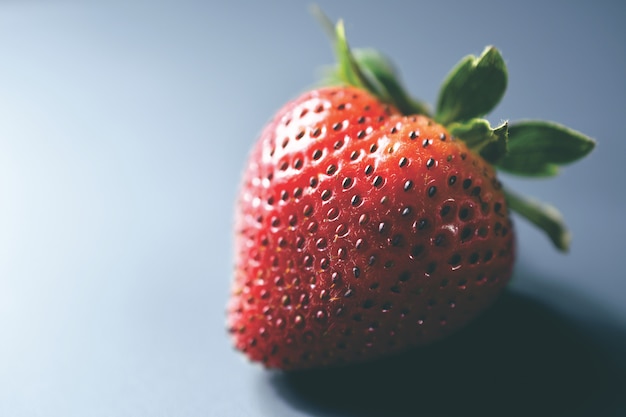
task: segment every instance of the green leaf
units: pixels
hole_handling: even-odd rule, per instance
[[[545,232],[556,247],[560,250],[564,252],[568,251],[571,239],[571,236],[567,228],[559,211],[552,206],[517,194],[505,189],[505,193],[509,207]]]
[[[374,49],[358,49],[354,48],[353,54],[362,71],[369,74],[369,78],[379,84],[381,93],[386,97],[387,101],[393,104],[402,113],[406,115],[411,114],[429,114],[428,106],[420,101],[414,99],[409,96],[401,83],[399,74],[391,61],[382,53]]]
[[[445,125],[455,121],[462,121],[486,115],[496,106],[504,94],[507,84],[507,72],[505,63],[499,51],[491,46],[486,48],[480,57],[468,56],[461,60],[445,79],[440,92],[437,105],[436,120]]]
[[[333,43],[337,64],[332,71],[326,71],[323,78],[323,85],[334,85],[341,84],[353,86],[366,90],[382,101],[393,105],[404,114],[422,114],[429,115],[428,106],[420,101],[414,99],[409,96],[402,84],[398,73],[391,61],[379,51],[372,49],[351,49],[346,38],[344,25],[341,19],[335,26],[318,6],[311,6],[311,12],[318,21]]]
[[[493,129],[487,120],[479,118],[475,118],[464,122],[454,122],[447,127],[452,135],[462,140],[475,152],[480,154],[484,159],[493,164],[502,159],[507,152],[508,132],[508,123],[504,122],[499,126]]]
[[[358,63],[352,53],[346,39],[343,21],[339,20],[336,26],[336,40],[335,45],[338,62],[338,72],[340,77],[346,84],[362,88],[378,96],[382,96],[380,91],[361,69]]]
[[[524,158],[520,158],[508,157],[508,154],[507,157],[497,163],[497,168],[502,171],[521,176],[534,177],[552,177],[559,174],[559,167],[555,164],[550,164],[542,163],[538,161],[528,160]]]
[[[580,159],[590,153],[595,146],[595,142],[584,134],[553,122],[541,121],[524,121],[510,125],[509,130],[509,150],[507,154],[497,165],[504,171],[520,175],[545,177],[558,174],[558,166],[570,163]]]

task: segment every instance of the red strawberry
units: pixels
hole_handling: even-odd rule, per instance
[[[509,171],[547,175],[558,164],[569,162],[588,152],[565,150],[573,155],[545,158],[533,163],[523,160],[528,144],[542,135],[569,135],[566,143],[592,143],[588,138],[557,125],[536,122],[512,125],[510,139],[506,124],[494,130],[481,117],[500,99],[507,76],[498,78],[501,62],[496,50],[490,47],[472,67],[463,62],[446,82],[435,117],[449,129],[426,115],[409,113],[425,113],[425,107],[404,95],[385,60],[350,52],[338,25],[339,74],[345,85],[312,90],[284,106],[263,131],[251,154],[236,209],[235,279],[228,311],[228,325],[236,347],[264,365],[292,370],[362,361],[439,340],[467,323],[492,303],[510,279],[514,260],[514,236],[508,205],[548,231],[557,246],[566,247],[566,234],[559,219],[535,204],[502,189],[492,164]],[[486,64],[489,84],[484,95],[476,96],[476,85],[486,84],[481,72]]]
[[[252,153],[238,207],[236,251],[236,283],[228,317],[237,347],[268,366],[294,369],[367,359],[439,339],[467,322],[492,302],[510,278],[513,261],[513,235],[505,198],[492,168],[479,156],[472,153],[462,141],[456,140],[441,126],[423,116],[403,117],[362,90],[341,87],[315,90],[286,105],[265,130]]]

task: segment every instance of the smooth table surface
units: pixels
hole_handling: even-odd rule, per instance
[[[432,103],[444,74],[463,56],[492,43],[501,49],[511,72],[507,96],[488,119],[544,118],[559,121],[598,139],[598,147],[588,159],[563,169],[562,177],[549,181],[502,178],[520,191],[553,203],[561,209],[575,237],[569,255],[557,254],[545,237],[516,217],[520,254],[511,286],[501,300],[478,321],[448,341],[373,364],[339,370],[291,375],[265,371],[234,351],[226,334],[224,313],[231,278],[232,212],[239,179],[249,149],[263,125],[280,105],[314,83],[316,69],[333,60],[330,45],[307,11],[308,1],[229,2],[195,1],[0,1],[0,417],[283,416],[626,416],[626,281],[624,273],[626,146],[621,127],[626,111],[625,6],[619,2],[410,2],[318,2],[332,18],[344,17],[349,37],[356,46],[376,46],[395,58],[411,92]]]

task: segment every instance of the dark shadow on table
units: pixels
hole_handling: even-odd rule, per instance
[[[626,411],[626,366],[620,355],[626,355],[626,329],[604,323],[602,329],[594,325],[594,333],[606,341],[600,344],[581,324],[566,318],[532,299],[510,291],[505,293],[493,307],[474,323],[451,338],[437,344],[371,363],[330,370],[293,373],[270,372],[263,375],[263,386],[267,384],[294,409],[315,416],[368,417],[447,416],[568,416],[617,416]],[[612,349],[605,349],[607,339]]]

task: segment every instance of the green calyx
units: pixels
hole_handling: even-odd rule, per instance
[[[410,96],[400,82],[398,73],[391,61],[378,51],[371,49],[351,49],[346,39],[343,21],[334,24],[315,6],[312,11],[333,42],[337,63],[326,70],[323,85],[347,85],[364,89],[382,101],[393,105],[403,114],[422,114],[430,117],[447,128],[452,135],[464,141],[472,151],[480,155],[497,169],[507,173],[529,177],[547,177],[556,175],[560,166],[579,160],[591,152],[595,145],[594,141],[581,133],[552,122],[531,120],[511,123],[505,122],[494,128],[484,117],[493,110],[502,98],[506,89],[508,77],[505,61],[496,47],[488,46],[479,57],[470,55],[462,59],[445,78],[440,90],[435,113],[431,114],[426,104]],[[514,193],[505,188],[506,197],[510,208],[545,232],[556,247],[563,252],[569,249],[570,235],[559,212],[554,207]]]

